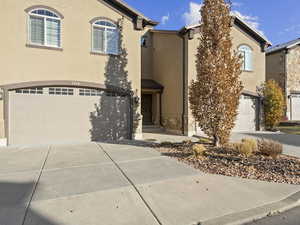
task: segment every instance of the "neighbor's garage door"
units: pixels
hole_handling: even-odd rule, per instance
[[[9,118],[8,139],[10,145],[29,144],[63,143],[72,142],[111,140],[129,138],[129,98],[118,96],[94,89],[68,88],[49,87],[44,88],[20,89],[9,92],[9,99],[8,114]]]
[[[237,118],[236,125],[234,129],[234,131],[255,131],[257,128],[257,117],[258,113],[257,111],[258,109],[257,98],[244,95],[242,95],[240,101],[240,103],[238,111],[239,112]]]
[[[290,119],[295,120],[300,120],[300,94],[293,94],[291,97],[291,106],[292,118]]]

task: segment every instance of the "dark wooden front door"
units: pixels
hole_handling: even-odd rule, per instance
[[[142,94],[142,109],[143,121],[143,125],[151,125],[152,123],[152,94]]]

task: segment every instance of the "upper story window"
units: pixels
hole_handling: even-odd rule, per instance
[[[119,53],[119,30],[116,24],[106,20],[96,20],[92,25],[93,32],[92,43],[92,51],[95,52],[99,53],[108,54],[118,55]]]
[[[61,18],[55,13],[46,9],[34,9],[29,12],[29,38],[30,44],[32,44],[50,47],[61,47]]]
[[[252,54],[253,56],[252,50],[249,46],[245,45],[241,45],[238,50],[242,57],[242,70],[245,71],[252,71],[253,69],[253,59]]]

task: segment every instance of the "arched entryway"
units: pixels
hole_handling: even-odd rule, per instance
[[[5,120],[6,124],[5,128],[9,146],[10,145],[39,144],[81,142],[90,141],[108,141],[131,138],[132,129],[131,102],[131,93],[116,87],[108,87],[101,84],[77,81],[42,81],[40,82],[34,82],[13,84],[2,87],[5,93]]]

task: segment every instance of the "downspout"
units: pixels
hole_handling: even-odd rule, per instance
[[[159,123],[161,127],[163,127],[162,120],[162,90],[159,94]]]
[[[133,132],[134,132],[133,128],[134,124],[133,125],[134,121],[134,114],[133,116],[134,110],[135,98],[133,92],[132,92],[128,95],[130,103],[129,112],[130,110],[129,115],[129,140],[133,140],[134,139],[134,135]]]
[[[182,133],[184,136],[185,132],[185,117],[186,111],[185,107],[186,103],[186,97],[185,99],[186,93],[186,84],[185,80],[186,76],[186,59],[186,49],[185,36],[183,33],[181,36],[183,42],[182,49],[183,52],[182,57],[183,57],[182,62],[182,82],[183,86],[182,91],[183,101],[182,101],[183,103],[182,108],[183,106],[182,117]]]
[[[258,110],[257,114],[258,118],[256,129],[258,131],[260,131],[261,130],[261,126],[262,118],[261,119],[262,113],[263,99],[260,95],[258,98]]]
[[[287,76],[287,59],[288,49],[285,49],[284,52],[284,87],[285,101],[289,100],[288,99],[288,92],[287,81],[288,83]],[[292,119],[292,112],[290,107],[290,119]],[[287,114],[287,109],[288,111],[287,106],[287,101],[286,104],[286,116]],[[290,106],[291,108],[291,105]]]

